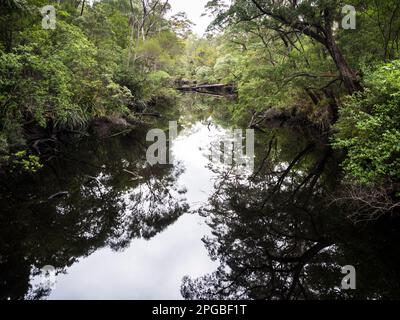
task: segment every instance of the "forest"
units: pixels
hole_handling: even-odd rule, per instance
[[[234,279],[243,276],[237,264],[257,257],[256,246],[269,246],[261,237],[256,243],[247,243],[236,260],[229,255],[238,233],[252,237],[252,228],[258,232],[256,217],[269,208],[271,216],[268,225],[272,233],[297,219],[292,217],[297,212],[299,219],[310,219],[294,204],[302,202],[306,193],[313,202],[347,208],[352,223],[377,220],[398,215],[400,207],[400,2],[396,0],[303,0],[209,0],[204,11],[214,19],[203,36],[193,33],[193,23],[184,12],[172,14],[169,0],[0,0],[0,180],[36,179],[53,168],[53,161],[65,155],[64,148],[80,146],[90,136],[96,136],[100,157],[105,157],[106,149],[121,148],[101,139],[123,136],[132,132],[141,140],[147,129],[185,106],[185,91],[214,88],[204,93],[218,98],[212,113],[219,124],[254,130],[261,134],[269,134],[271,126],[287,127],[296,132],[305,132],[316,140],[282,163],[272,155],[274,151],[291,153],[290,147],[280,146],[275,135],[267,142],[257,142],[268,156],[256,158],[257,171],[251,179],[254,184],[247,190],[225,177],[221,186],[230,200],[209,197],[210,208],[202,209],[202,214],[214,217],[211,224],[220,240],[218,249],[205,240],[213,256],[223,255],[221,259],[233,270],[220,270],[212,277],[196,281],[185,278],[181,294],[186,298],[211,298],[207,286],[220,284],[218,277]],[[157,215],[143,222],[140,215],[129,223],[135,235],[150,238],[174,221],[187,209],[185,205],[171,204],[161,189],[171,189],[177,174],[155,169],[156,173],[145,173],[125,167],[125,173],[133,180],[149,176],[150,204],[165,206]],[[297,298],[308,292],[324,291],[327,297],[337,297],[335,292],[319,288],[305,289],[300,286],[299,272],[291,287],[282,277],[276,280],[284,290],[281,297],[272,291],[267,295],[258,288],[258,280],[250,276],[246,280],[253,284],[250,298]],[[334,170],[335,190],[322,202],[321,173],[333,153],[339,167]],[[122,210],[117,203],[112,203],[114,192],[101,201],[91,194],[91,205],[101,209],[111,215]],[[212,293],[219,298],[238,298],[244,284],[240,283]],[[319,252],[332,245],[332,241],[318,238],[320,242],[309,250]],[[313,166],[300,165],[309,152],[315,152]],[[124,160],[145,166],[139,158],[124,152]],[[280,177],[263,175],[263,166],[269,162],[272,175],[280,173]],[[115,229],[119,251],[127,243]],[[229,239],[217,225],[235,229]],[[284,187],[292,169],[297,170],[298,176],[290,176],[291,187]],[[296,272],[306,265],[300,258],[291,272]],[[236,225],[242,219],[251,226],[244,231]],[[274,257],[262,262],[271,268],[276,268]],[[326,210],[327,220],[335,219],[335,209]],[[98,245],[112,242],[103,233]],[[254,221],[248,221],[242,214],[252,211]],[[117,159],[107,158],[114,173]],[[115,182],[123,190],[128,178]],[[280,266],[295,262],[276,258]],[[310,231],[312,222],[303,222],[302,227]],[[90,245],[77,256],[86,256],[90,250]],[[233,194],[246,195],[246,204]],[[201,105],[191,115],[208,109]],[[220,96],[225,96],[230,102],[224,105]],[[282,193],[269,202],[278,189]],[[82,159],[92,159],[94,154],[87,154]],[[156,184],[154,176],[164,176]],[[289,201],[294,206],[280,208]],[[53,197],[64,197],[54,190]],[[96,165],[101,168],[102,162],[96,158]],[[91,176],[104,174],[101,170]],[[171,209],[165,216],[160,213]],[[286,212],[290,218],[280,216]],[[147,228],[139,230],[143,223]],[[65,261],[61,265],[71,265]]]

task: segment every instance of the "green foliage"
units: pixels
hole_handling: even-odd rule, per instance
[[[25,171],[31,173],[35,173],[42,168],[43,168],[43,164],[41,164],[39,156],[27,154],[27,151],[23,150],[14,154],[14,158],[13,163],[15,167],[16,168],[20,168]]]
[[[53,137],[64,130],[84,130],[91,119],[101,116],[120,117],[132,117],[130,107],[140,103],[147,104],[161,98],[176,97],[175,92],[171,91],[172,81],[170,74],[175,74],[183,48],[182,41],[173,30],[165,15],[169,7],[165,2],[148,1],[147,8],[142,7],[144,3],[134,0],[132,7],[129,0],[104,0],[88,3],[83,7],[80,1],[13,0],[0,3],[0,105],[0,161],[6,159],[2,155],[27,147],[27,135],[30,129],[41,127],[42,131]],[[46,30],[42,28],[42,18],[39,9],[45,5],[54,5],[57,13],[56,30]],[[179,29],[190,26],[184,21],[180,21],[186,25],[174,26]],[[26,161],[35,162],[29,156]]]
[[[400,98],[399,61],[400,35],[400,3],[395,0],[380,2],[369,0],[357,0],[352,3],[357,12],[355,30],[346,30],[340,25],[345,14],[340,11],[347,2],[338,0],[316,1],[274,1],[270,0],[256,1],[239,0],[228,3],[221,0],[208,1],[207,7],[216,18],[211,27],[224,30],[218,37],[219,45],[213,47],[216,57],[211,71],[204,62],[196,70],[208,72],[196,72],[197,78],[208,79],[213,77],[222,82],[236,84],[239,96],[237,104],[232,112],[237,120],[259,112],[263,115],[270,108],[285,108],[307,114],[309,120],[323,128],[339,119],[334,144],[337,149],[344,148],[349,154],[344,164],[348,177],[358,183],[387,185],[399,181],[400,174],[399,113]],[[359,84],[362,78],[365,89]]]
[[[133,96],[131,92],[127,87],[119,85],[111,80],[109,80],[106,88],[106,94],[103,102],[104,106],[104,115],[116,115],[116,116],[120,115],[129,114],[128,104],[133,100]]]
[[[189,20],[186,13],[184,12],[179,12],[171,17],[170,21],[171,27],[175,34],[177,34],[180,38],[185,39],[187,39],[191,34],[192,36],[192,31],[191,29],[194,24],[193,22]]]
[[[347,56],[351,61],[353,65],[359,65],[363,62],[372,64],[382,60],[398,59],[400,55],[399,47],[400,17],[400,7],[397,0],[387,0],[383,1],[367,0],[357,0],[352,2],[352,5],[358,8],[357,17],[357,28],[348,32],[345,30],[340,33],[340,43]]]
[[[214,73],[217,80],[222,81],[228,83],[233,83],[238,79],[238,75],[236,73],[237,69],[237,65],[240,63],[241,59],[236,55],[232,53],[228,53],[228,54],[220,56],[216,61],[214,67]]]
[[[214,83],[215,81],[214,73],[212,68],[208,66],[201,66],[197,68],[196,67],[195,74],[196,79],[202,83]]]
[[[147,79],[146,86],[146,92],[145,96],[147,96],[149,100],[151,100],[156,103],[161,103],[172,104],[177,96],[177,92],[172,88],[173,82],[173,78],[167,72],[163,71],[156,71],[149,74]]]
[[[0,164],[8,162],[9,158],[9,148],[6,137],[4,135],[0,134]]]
[[[400,177],[400,116],[399,112],[400,98],[400,59],[379,67],[375,70],[367,70],[365,76],[365,91],[348,99],[340,112],[341,118],[335,128],[339,131],[336,135],[334,145],[338,148],[345,148],[348,152],[348,156],[343,166],[350,178],[354,178],[358,181],[365,184],[392,182],[398,182]]]
[[[72,118],[78,117],[78,106],[73,103],[73,97],[71,93],[71,85],[72,81],[71,74],[63,63],[55,57],[50,56],[45,59],[34,53],[32,47],[18,47],[15,53],[3,54],[0,57],[0,90],[3,94],[0,95],[0,103],[3,107],[1,111],[0,118],[3,130],[7,132],[11,130],[15,126],[15,122],[21,126],[26,119],[32,119],[44,128],[50,120],[54,120],[61,124],[69,122]]]
[[[165,31],[156,35],[141,42],[137,50],[137,59],[146,70],[150,72],[160,70],[164,70],[171,73],[176,67],[177,58],[182,54],[183,48],[182,44],[175,34],[169,31]]]
[[[219,44],[218,39],[214,38],[198,38],[195,36],[191,36],[185,41],[186,47],[186,51],[185,56],[182,62],[183,68],[181,75],[183,77],[195,80],[202,80],[197,78],[197,72],[199,68],[207,68],[209,77],[212,75],[212,70],[214,66],[219,53],[218,48]],[[200,76],[204,76],[205,74],[201,72]]]

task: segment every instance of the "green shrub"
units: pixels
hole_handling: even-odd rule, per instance
[[[43,168],[43,164],[40,162],[40,158],[38,156],[29,154],[26,150],[15,153],[13,156],[15,159],[13,160],[14,168],[21,168],[23,171],[31,173],[35,173],[42,168]]]
[[[0,166],[8,161],[9,157],[8,158],[9,150],[9,149],[7,141],[5,136],[1,134],[0,135]]]
[[[348,153],[347,158],[344,162],[344,168],[349,178],[354,179],[358,182],[365,184],[394,183],[400,181],[400,61],[398,60],[373,70],[367,70],[364,79],[365,91],[350,97],[343,107],[340,112],[340,119],[336,126],[337,132],[334,141],[334,147],[346,149]]]

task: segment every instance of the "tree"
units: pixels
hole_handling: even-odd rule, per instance
[[[344,6],[344,2],[339,0],[321,1],[304,1],[298,2],[297,0],[289,1],[284,0],[278,1],[262,0],[235,0],[227,10],[220,12],[214,24],[231,24],[241,21],[250,22],[256,20],[261,20],[263,26],[280,34],[283,39],[294,33],[303,34],[318,42],[326,48],[333,60],[340,74],[345,87],[350,94],[362,89],[356,71],[352,69],[343,54],[337,42],[334,31],[334,23],[337,19],[339,10]],[[214,7],[220,5],[219,1],[211,1],[208,7]]]
[[[335,137],[334,145],[347,151],[347,158],[343,164],[346,171],[348,180],[367,185],[386,186],[388,195],[386,201],[388,206],[382,206],[382,214],[385,208],[390,212],[399,206],[399,197],[400,167],[399,158],[400,148],[399,144],[400,132],[400,118],[398,113],[400,84],[400,61],[396,60],[370,70],[366,70],[364,79],[365,91],[354,96],[347,100],[340,112],[341,118],[335,127],[338,131]],[[366,194],[358,199],[374,205],[368,201],[374,199]]]
[[[171,17],[170,20],[171,28],[179,37],[183,39],[187,39],[192,33],[192,28],[194,25],[194,23],[188,19],[187,14],[184,12],[179,12]]]
[[[0,300],[35,299],[44,298],[51,293],[32,286],[32,277],[38,275],[41,268],[49,264],[55,267],[58,272],[62,272],[75,263],[78,259],[86,257],[95,251],[107,247],[115,251],[124,251],[134,239],[151,239],[177,220],[189,208],[183,196],[184,191],[177,188],[177,180],[182,172],[181,167],[161,166],[150,167],[145,161],[145,149],[140,142],[145,140],[145,133],[138,131],[138,136],[104,140],[93,139],[85,140],[78,152],[73,145],[67,157],[61,157],[35,175],[13,175],[11,179],[0,179]],[[68,191],[68,196],[59,198],[51,198],[55,191],[54,185]],[[38,196],[34,199],[25,195],[34,193]]]
[[[332,150],[325,144],[316,144],[304,136],[300,140],[295,132],[286,128],[282,128],[256,138],[256,173],[248,180],[237,174],[230,168],[222,169],[214,168],[217,174],[216,191],[199,211],[207,220],[212,232],[203,240],[211,258],[220,264],[216,272],[195,279],[184,277],[181,291],[184,299],[219,300],[247,299],[266,300],[384,299],[400,295],[398,280],[400,276],[397,265],[399,261],[397,241],[399,228],[397,224],[389,231],[382,225],[363,225],[357,228],[345,217],[354,211],[347,204],[332,203],[330,195],[340,188],[340,168],[334,163]],[[357,290],[346,291],[341,289],[342,274],[341,267],[347,265],[357,266]],[[389,242],[396,253],[387,255],[385,247]]]

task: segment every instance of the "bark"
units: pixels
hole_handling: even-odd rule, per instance
[[[82,5],[81,11],[80,15],[82,16],[84,12],[86,1],[87,0],[83,0]]]
[[[331,123],[336,123],[339,118],[339,106],[340,104],[335,94],[331,89],[327,88],[326,87],[323,91],[325,95],[329,100],[329,115]]]
[[[331,30],[326,33],[326,43],[325,45],[329,52],[341,76],[344,85],[349,94],[353,94],[354,92],[361,91],[362,87],[358,78],[354,70],[351,69],[341,51],[339,47],[334,39]]]
[[[309,96],[312,101],[313,101],[314,105],[318,105],[320,101],[320,100],[316,93],[312,90],[308,88],[305,88],[306,92]]]
[[[332,29],[333,23],[333,16],[331,10],[326,10],[324,16],[324,23],[319,24],[315,24],[311,22],[301,21],[295,18],[272,11],[268,8],[263,7],[257,0],[251,0],[260,12],[284,25],[310,37],[325,46],[325,47],[329,52],[341,76],[345,87],[349,94],[363,90],[355,71],[351,69],[334,38]],[[297,6],[296,2],[293,6]]]

